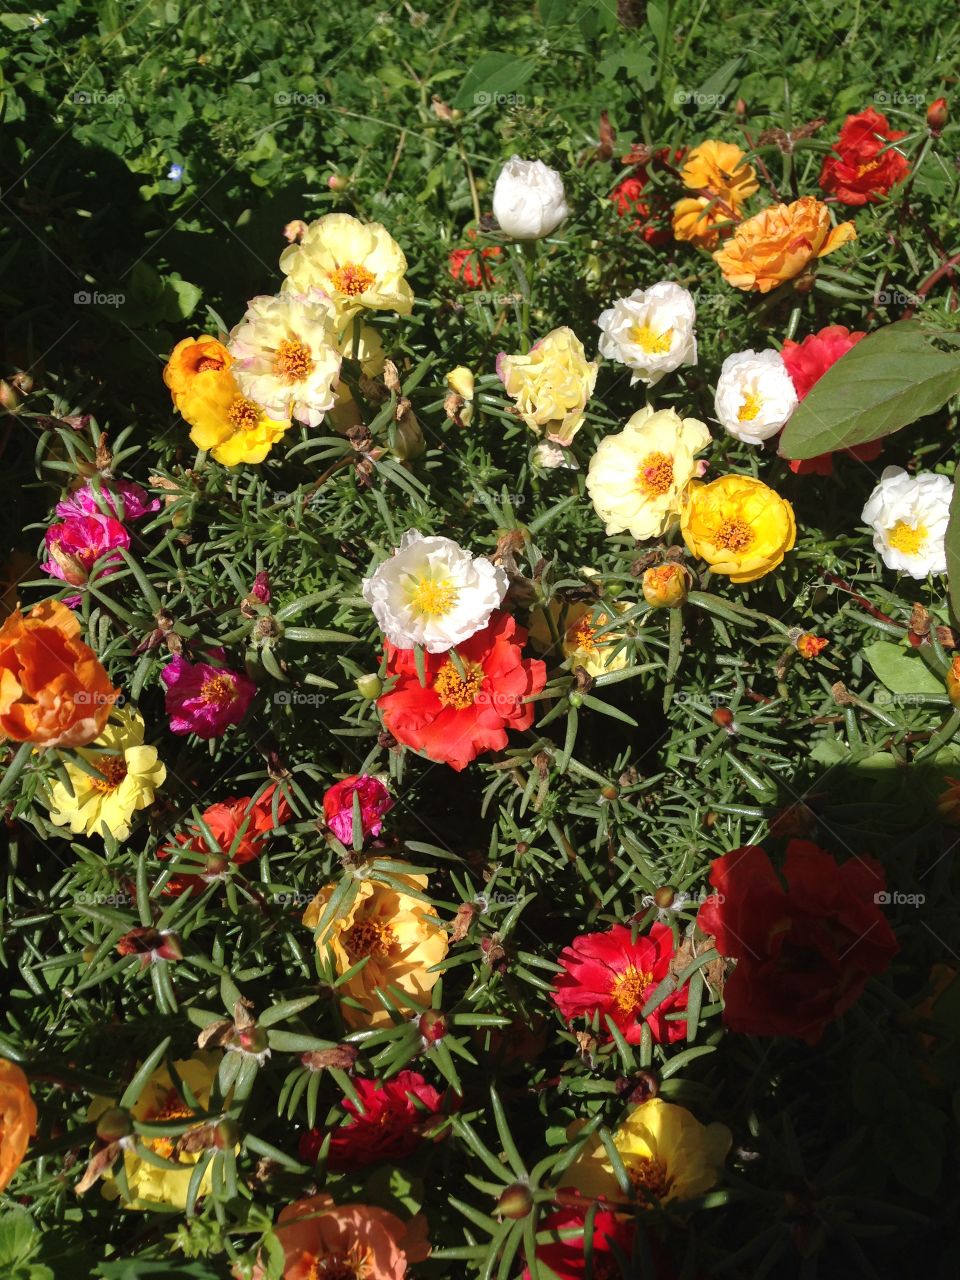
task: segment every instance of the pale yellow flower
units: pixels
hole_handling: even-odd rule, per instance
[[[530,429],[558,444],[569,445],[584,421],[584,410],[597,380],[598,362],[586,360],[583,345],[572,330],[564,326],[551,331],[525,354],[509,355],[501,352],[497,360],[497,372],[508,394],[516,403],[518,413]]]
[[[413,293],[405,278],[408,263],[403,252],[383,225],[376,222],[366,224],[346,213],[331,213],[311,223],[299,244],[292,244],[281,253],[280,268],[286,277],[281,292],[306,294],[311,289],[320,289],[334,302],[342,323],[364,309],[393,311],[406,316],[412,309]]]

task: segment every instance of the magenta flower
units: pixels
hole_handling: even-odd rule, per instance
[[[121,519],[116,494],[122,499],[123,514],[122,519],[126,521],[141,519],[144,515],[160,510],[161,503],[160,498],[152,499],[143,487],[133,482],[118,480],[110,482],[110,487],[101,484],[100,497],[116,519]],[[82,516],[103,514],[91,482],[87,483],[56,505],[56,514],[64,520]]]
[[[120,547],[130,547],[130,537],[123,524],[109,516],[97,514],[75,516],[61,523],[52,525],[46,530],[45,543],[49,559],[41,565],[43,571],[73,586],[80,586],[86,583],[95,562],[102,556]],[[109,576],[122,562],[122,557],[115,552],[100,569],[99,576]],[[66,605],[74,609],[80,602],[80,595],[65,598]]]
[[[360,803],[362,833],[364,837],[379,836],[383,825],[382,816],[393,807],[393,801],[386,787],[377,777],[369,775],[351,775],[328,789],[323,798],[324,815],[328,826],[342,843],[348,845],[352,844],[353,816],[353,795],[358,794]]]
[[[161,678],[166,687],[165,708],[170,718],[170,729],[175,734],[184,735],[192,732],[203,738],[213,738],[222,735],[228,726],[239,723],[246,713],[256,693],[256,685],[245,675],[225,667],[203,663],[191,663],[179,654],[174,656],[161,673]],[[218,661],[226,655],[220,648],[209,655]]]
[[[271,599],[271,593],[269,579],[269,575],[267,571],[260,571],[255,576],[254,582],[251,594],[261,603],[268,604]]]

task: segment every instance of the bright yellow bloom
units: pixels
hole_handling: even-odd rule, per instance
[[[771,206],[740,224],[733,235],[713,256],[727,282],[736,288],[765,293],[782,283],[798,276],[811,262],[832,252],[857,237],[853,221],[831,227],[828,207],[811,196],[805,196],[789,205]]]
[[[166,766],[159,761],[156,748],[143,745],[144,721],[139,714],[124,708],[119,710],[90,748],[80,750],[78,754],[98,772],[96,778],[68,761],[64,764],[75,794],[70,795],[62,782],[54,782],[51,789],[50,820],[57,826],[67,826],[74,834],[102,835],[103,826],[118,841],[125,841],[130,833],[130,823],[135,812],[152,804],[156,791],[165,782]]]
[[[759,480],[743,475],[725,475],[707,484],[694,483],[690,486],[681,518],[681,533],[691,553],[706,561],[714,573],[727,575],[735,582],[748,582],[764,576],[778,566],[795,543],[796,525],[792,505]]]
[[[719,197],[687,197],[675,203],[672,218],[672,232],[676,240],[692,243],[702,248],[714,248],[719,240],[720,227],[731,227],[740,217]]]
[[[346,999],[341,1006],[344,1019],[352,1029],[392,1025],[392,1018],[375,993],[381,989],[405,1013],[410,1010],[390,987],[396,987],[421,1003],[436,983],[441,974],[429,971],[447,956],[448,939],[435,909],[427,902],[370,877],[361,881],[356,898],[347,913],[337,915],[315,941],[319,951],[331,948],[337,973],[342,974],[366,958],[366,964],[337,991],[360,1005],[354,1008]],[[336,886],[330,883],[319,892],[304,914],[302,923],[315,929]],[[390,876],[411,890],[423,892],[428,884],[427,876],[391,870]]]
[[[737,145],[714,140],[707,140],[689,152],[681,174],[684,185],[690,190],[699,191],[706,190],[721,197],[735,211],[759,189],[755,171],[745,160],[745,154]]]
[[[630,417],[622,432],[604,437],[599,443],[589,465],[586,487],[597,513],[604,522],[609,535],[626,532],[641,540],[659,537],[677,524],[686,487],[701,470],[695,455],[709,444],[711,437],[706,424],[691,418],[681,419],[673,408],[655,411],[648,405]]]
[[[584,420],[584,410],[596,383],[598,363],[586,361],[583,345],[572,330],[564,326],[553,330],[533,346],[528,354],[508,355],[502,352],[497,358],[497,372],[509,396],[515,401],[519,414],[528,427],[556,443],[569,446]]]
[[[219,380],[220,376],[228,372],[232,361],[231,355],[219,340],[209,335],[204,335],[198,339],[186,338],[176,345],[163,372],[163,377],[178,408],[181,397]]]
[[[719,1122],[704,1126],[686,1109],[656,1097],[632,1109],[611,1137],[632,1184],[638,1206],[695,1198],[709,1191],[719,1179],[731,1142],[731,1132]],[[597,1135],[593,1135],[565,1175],[563,1180],[587,1197],[623,1202],[628,1200],[615,1175],[604,1145]]]
[[[306,294],[311,288],[319,288],[332,300],[343,323],[363,309],[390,310],[406,316],[412,309],[413,293],[403,274],[408,270],[406,256],[381,223],[365,223],[346,213],[331,213],[311,223],[299,244],[292,244],[281,253],[280,268],[286,277],[281,292]]]
[[[158,1205],[168,1205],[180,1209],[185,1207],[193,1169],[205,1151],[174,1153],[178,1137],[174,1135],[136,1140],[158,1157],[181,1164],[183,1171],[158,1167],[140,1156],[132,1139],[124,1139],[124,1171],[131,1195],[124,1207],[142,1209]],[[177,1090],[167,1067],[163,1066],[153,1073],[130,1112],[135,1120],[153,1123],[174,1123],[191,1119],[196,1114]],[[222,1055],[218,1053],[198,1052],[188,1059],[175,1061],[173,1065],[178,1075],[194,1096],[200,1108],[206,1111]],[[94,1097],[86,1119],[93,1123],[106,1111],[117,1105],[115,1100],[104,1097]],[[121,1190],[112,1175],[103,1179],[102,1195],[109,1200],[120,1199]],[[199,1195],[208,1194],[211,1185],[212,1161],[205,1170],[200,1184]]]
[[[272,447],[290,427],[290,420],[271,420],[260,405],[243,395],[232,374],[227,372],[205,386],[183,394],[178,403],[179,410],[191,427],[190,439],[198,448],[209,450],[217,461],[226,466],[262,462]]]

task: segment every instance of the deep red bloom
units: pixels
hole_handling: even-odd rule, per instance
[[[908,175],[910,166],[907,158],[889,144],[907,136],[905,131],[891,130],[886,116],[871,107],[858,114],[847,117],[832,153],[824,161],[819,180],[821,188],[846,205],[859,206],[878,200]]]
[[[815,1045],[830,1022],[856,1003],[869,977],[883,972],[899,948],[895,936],[877,901],[887,887],[883,869],[873,858],[854,857],[842,864],[811,842],[792,839],[787,848],[782,885],[764,849],[747,845],[712,862],[709,881],[717,892],[700,907],[698,925],[705,933],[714,935],[718,952],[739,962],[725,986],[723,1021],[731,1030],[747,1034],[793,1036]]]
[[[623,1273],[616,1250],[626,1258],[628,1274],[636,1226],[629,1218],[601,1209],[594,1214],[591,1249],[592,1259],[592,1280],[619,1280]],[[537,1261],[545,1264],[562,1280],[586,1280],[585,1240],[582,1231],[579,1236],[553,1241],[538,1246],[536,1252]],[[563,1207],[545,1217],[538,1225],[538,1232],[553,1230],[559,1232],[579,1227],[585,1228],[587,1211],[585,1207]],[[530,1280],[530,1270],[525,1268],[522,1280]]]
[[[342,843],[349,846],[352,842],[353,820],[353,794],[359,795],[361,815],[361,829],[364,837],[379,835],[383,825],[382,818],[393,806],[393,801],[386,787],[377,777],[370,775],[352,775],[334,784],[323,796],[324,817],[328,826]]]
[[[207,860],[211,879],[221,874],[228,859],[238,866],[247,863],[261,854],[266,835],[274,829],[272,802],[276,786],[271,786],[255,801],[250,797],[231,798],[211,805],[202,813],[202,819],[219,846],[219,853],[212,851],[203,833],[197,828],[176,835],[173,842],[158,850],[158,857],[163,859],[188,853]],[[208,880],[203,873],[174,876],[165,884],[164,893],[200,892]],[[288,802],[282,795],[277,806],[278,821],[281,826],[289,819],[291,812]]]
[[[632,217],[631,229],[638,231],[646,242],[653,246],[661,246],[670,242],[672,235],[670,220],[671,205],[666,193],[650,185],[649,173],[651,169],[663,169],[669,161],[670,148],[662,148],[651,156],[646,147],[638,150],[635,146],[627,156],[622,157],[622,163],[635,166],[633,175],[623,180],[611,193],[610,197],[620,218]],[[674,157],[675,162],[682,157],[682,151],[677,150]]]
[[[571,1024],[579,1017],[590,1019],[599,1011],[600,1033],[608,1040],[612,1038],[607,1028],[606,1017],[614,1023],[630,1044],[640,1043],[644,1021],[648,1024],[655,1042],[670,1042],[686,1037],[686,1023],[682,1020],[667,1020],[665,1015],[687,1008],[687,990],[685,986],[667,997],[646,1019],[641,1017],[642,1008],[660,982],[667,976],[674,953],[674,938],[670,928],[658,922],[652,925],[649,935],[632,939],[632,929],[623,925],[615,925],[607,932],[581,935],[560,953],[559,962],[565,971],[556,977],[552,997],[566,1021]]]
[[[525,730],[533,723],[534,705],[523,700],[544,689],[547,668],[542,660],[522,658],[522,648],[528,635],[509,615],[496,610],[486,626],[455,648],[467,673],[464,680],[446,652],[424,655],[425,687],[420,686],[413,649],[398,649],[386,641],[387,675],[398,677],[392,688],[378,699],[385,727],[401,743],[421,752],[434,761],[462,770],[482,752],[502,750],[508,743],[507,729]]]
[[[862,331],[851,331],[843,325],[831,325],[805,337],[800,344],[790,339],[785,340],[781,354],[799,399],[803,400],[813,386],[831,366],[867,335]],[[827,453],[808,460],[790,460],[789,466],[796,474],[830,475],[833,469],[832,454]],[[874,441],[841,451],[862,461],[872,461],[882,453],[882,441]]]
[[[335,1170],[351,1170],[374,1163],[399,1161],[413,1152],[436,1122],[436,1117],[443,1112],[445,1098],[417,1072],[404,1070],[388,1081],[355,1078],[353,1082],[363,1109],[345,1096],[340,1104],[352,1119],[333,1130],[328,1153],[328,1166]],[[325,1136],[324,1130],[312,1129],[300,1135],[299,1158],[308,1163],[315,1163]]]
[[[475,289],[494,286],[498,282],[486,260],[499,258],[502,254],[502,246],[492,245],[483,248],[467,247],[452,250],[449,255],[448,263],[451,276],[469,288]],[[475,228],[469,228],[466,233],[468,240],[475,241],[477,233]]]

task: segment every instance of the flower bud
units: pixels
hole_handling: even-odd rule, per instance
[[[355,684],[360,695],[364,698],[371,701],[376,699],[380,694],[382,690],[382,681],[377,673],[367,673],[355,679]]]
[[[327,183],[329,189],[335,191],[345,190],[349,185],[349,178],[339,174],[333,173],[328,176]]]
[[[447,1032],[446,1020],[443,1014],[435,1010],[427,1010],[420,1017],[418,1021],[418,1030],[423,1039],[429,1044],[435,1044],[445,1036]]]
[[[396,424],[392,453],[401,461],[408,461],[419,457],[424,451],[426,446],[422,430],[416,416],[409,409]]]
[[[0,379],[0,409],[10,412],[16,412],[21,402],[20,398],[13,386],[5,380]]]
[[[657,888],[653,895],[655,905],[662,910],[670,908],[673,904],[676,898],[676,890],[671,886],[662,886]]]
[[[692,581],[692,576],[685,566],[676,562],[666,562],[645,570],[642,580],[642,592],[647,603],[652,607],[676,608],[685,603]]]
[[[534,1202],[532,1194],[528,1186],[523,1183],[515,1183],[504,1190],[497,1202],[496,1211],[498,1215],[515,1220],[527,1217],[533,1209]]]
[[[938,136],[947,124],[949,117],[948,103],[942,95],[928,106],[926,114],[926,123],[932,134]]]
[[[526,161],[514,155],[504,166],[497,179],[493,196],[493,212],[503,232],[515,240],[537,240],[552,233],[567,216],[569,212],[560,175],[539,160]]]
[[[96,1125],[96,1135],[103,1142],[110,1143],[129,1136],[133,1133],[133,1124],[129,1113],[124,1108],[112,1107],[105,1111],[98,1117]]]
[[[262,1054],[268,1047],[268,1040],[266,1031],[255,1024],[254,1025],[238,1029],[236,1035],[236,1042],[244,1052],[254,1055]]]
[[[712,719],[715,725],[726,730],[729,733],[733,733],[734,717],[733,712],[727,707],[716,707],[712,713]]]
[[[946,689],[951,701],[955,707],[960,707],[960,655],[955,655],[952,660],[946,676]]]

